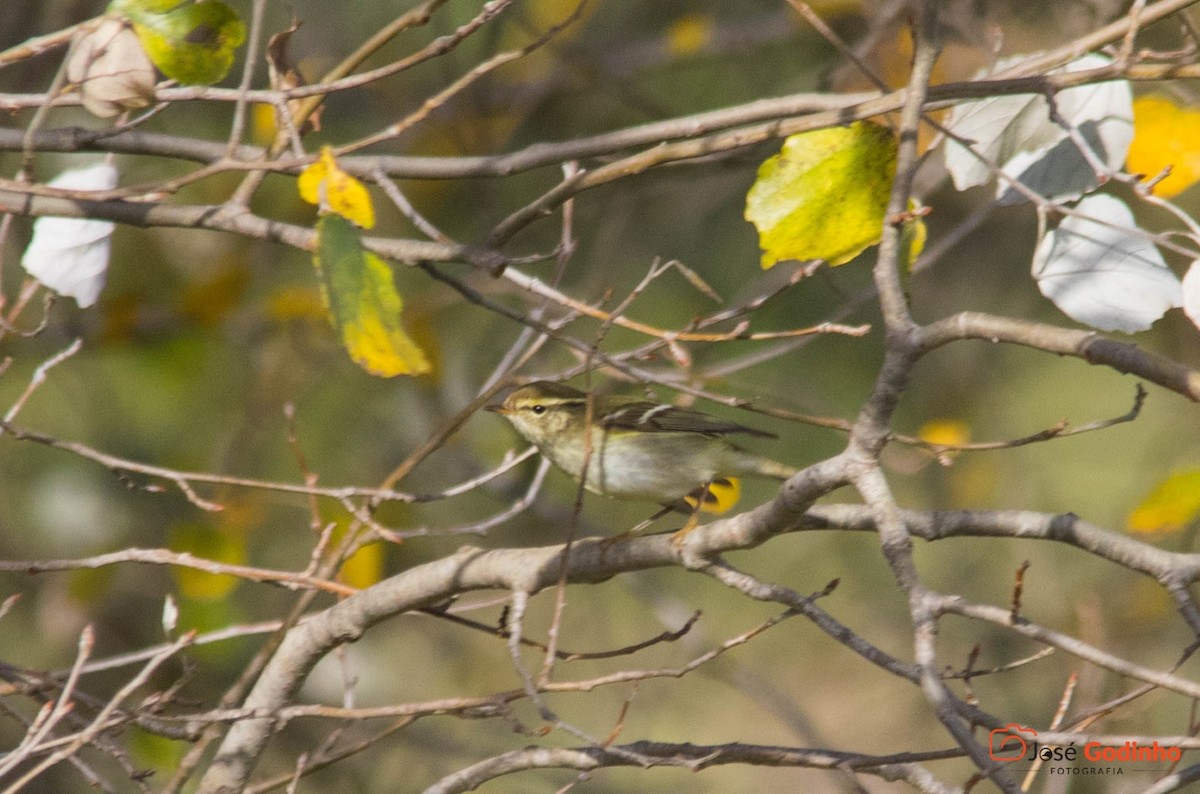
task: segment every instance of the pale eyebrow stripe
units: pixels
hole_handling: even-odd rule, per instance
[[[522,400],[522,404],[534,404],[559,406],[568,405],[583,405],[587,400],[580,398],[560,398],[550,397],[546,398],[530,397]]]

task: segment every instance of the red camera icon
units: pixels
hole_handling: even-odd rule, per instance
[[[1029,743],[1036,743],[1037,731],[1031,728],[1015,723],[1010,723],[1001,728],[994,729],[989,732],[989,755],[993,760],[1001,762],[1010,762],[1019,760],[1026,755]]]

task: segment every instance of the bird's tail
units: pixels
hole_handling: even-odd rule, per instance
[[[796,468],[771,459],[743,452],[740,456],[739,463],[741,469],[739,473],[749,475],[755,475],[785,481],[800,471]]]

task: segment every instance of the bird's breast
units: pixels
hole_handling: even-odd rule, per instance
[[[598,428],[593,431],[590,451],[585,450],[583,443],[558,445],[553,454],[544,451],[556,465],[578,479],[586,468],[585,488],[595,493],[616,498],[666,502],[680,499],[699,486],[708,482],[718,475],[714,460],[713,439],[698,434],[661,432],[648,434],[612,433]]]

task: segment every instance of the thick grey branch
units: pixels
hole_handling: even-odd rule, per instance
[[[1200,577],[1200,555],[1166,551],[1119,533],[1109,531],[1084,521],[1074,514],[1054,514],[1015,510],[972,510],[932,512],[901,510],[900,515],[911,535],[930,541],[959,537],[999,537],[1050,540],[1073,546],[1126,568],[1136,570],[1161,581],[1169,581],[1176,577],[1189,583]],[[805,528],[822,528],[876,532],[875,520],[870,511],[862,505],[815,505],[800,519]]]
[[[923,792],[947,793],[961,790],[940,785],[920,766],[920,762],[961,757],[964,753],[960,749],[881,756],[861,755],[842,751],[738,744],[707,746],[653,742],[638,742],[611,748],[592,747],[576,748],[527,748],[502,754],[475,764],[444,778],[425,790],[425,794],[448,794],[473,790],[489,780],[529,769],[561,768],[585,771],[606,767],[636,765],[630,755],[652,759],[655,765],[687,765],[694,769],[736,763],[764,766],[846,769],[873,774],[887,780],[904,780],[914,784]]]
[[[804,470],[792,478],[773,502],[691,533],[682,548],[668,535],[635,538],[616,545],[597,540],[578,541],[569,547],[485,550],[467,547],[449,557],[407,570],[351,597],[304,621],[288,633],[242,706],[257,713],[274,713],[289,702],[316,662],[337,645],[357,640],[370,626],[396,614],[434,605],[455,594],[478,589],[498,589],[531,594],[556,584],[562,576],[567,583],[604,581],[620,573],[657,567],[685,565],[699,555],[710,556],[728,550],[758,545],[775,533],[786,530],[813,500],[844,483],[844,462],[836,458]],[[203,794],[229,794],[242,790],[273,728],[273,719],[247,719],[232,726],[198,789]]]
[[[1003,342],[1027,346],[1043,351],[1080,358],[1090,364],[1107,366],[1119,372],[1136,375],[1177,393],[1193,401],[1200,401],[1200,372],[1153,352],[1147,351],[1130,342],[1112,340],[1092,331],[1065,328],[1035,322],[973,312],[963,312],[935,322],[922,329],[920,341],[922,353],[959,339],[980,339],[996,343]]]

